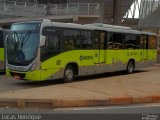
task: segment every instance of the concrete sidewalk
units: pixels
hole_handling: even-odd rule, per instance
[[[47,86],[36,88],[20,90],[0,93],[0,107],[4,107],[9,106],[7,107],[30,108],[52,108],[75,107],[81,107],[109,105],[131,104],[144,103],[151,103],[160,102],[160,64],[158,64],[145,70],[139,71],[133,74],[126,75],[120,74],[118,75],[114,73],[107,73],[107,75],[101,75],[93,79],[88,79],[86,78],[76,82],[54,85]]]

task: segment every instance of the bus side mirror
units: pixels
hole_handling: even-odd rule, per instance
[[[42,35],[40,35],[40,47],[44,46],[45,45],[46,37]]]

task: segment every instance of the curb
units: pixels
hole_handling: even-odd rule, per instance
[[[30,108],[47,109],[62,108],[79,107],[83,107],[100,106],[118,105],[127,105],[131,104],[146,103],[160,103],[160,96],[156,95],[155,96],[137,97],[117,97],[113,98],[99,99],[85,100],[73,99],[56,99],[58,100],[50,99],[6,99],[0,98],[0,107],[18,108],[19,109]]]

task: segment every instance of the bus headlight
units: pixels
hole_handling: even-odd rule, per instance
[[[32,71],[36,69],[38,69],[38,63],[36,62],[34,63],[33,64],[30,70]]]

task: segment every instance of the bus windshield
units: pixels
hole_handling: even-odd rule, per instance
[[[39,31],[40,29],[41,23],[39,22],[35,23],[16,23],[11,26],[11,31]]]
[[[35,58],[37,54],[39,41],[39,33],[29,31],[27,32],[13,32],[8,35],[7,46],[7,55],[8,63],[13,65],[17,65],[24,66],[29,65]]]

